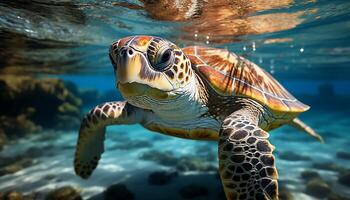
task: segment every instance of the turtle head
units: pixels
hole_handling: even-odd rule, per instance
[[[131,37],[126,37],[115,42],[111,45],[109,55],[114,68],[117,81],[117,86],[125,99],[129,99],[137,97],[147,97],[157,101],[167,100],[175,98],[179,95],[193,91],[193,86],[190,84],[194,82],[194,74],[191,68],[191,62],[182,51],[182,50],[172,43],[162,38],[149,36],[135,36]]]

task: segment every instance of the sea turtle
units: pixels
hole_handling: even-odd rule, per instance
[[[289,124],[302,130],[314,137],[322,141],[318,134],[296,117],[310,108],[296,99],[268,73],[256,65],[240,56],[223,49],[197,46],[190,46],[181,49],[174,44],[162,38],[149,36],[133,36],[121,39],[113,43],[110,48],[109,54],[117,79],[117,87],[126,101],[112,102],[107,102],[97,106],[88,113],[81,123],[75,156],[74,166],[76,174],[84,178],[88,178],[96,167],[103,152],[106,126],[118,124],[139,124],[150,130],[177,137],[202,140],[214,140],[218,142],[219,171],[227,199],[278,199],[277,171],[274,164],[273,147],[268,140],[268,131],[284,124]]]

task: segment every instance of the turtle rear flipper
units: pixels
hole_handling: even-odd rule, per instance
[[[313,137],[322,143],[324,143],[324,141],[321,135],[320,135],[310,127],[307,125],[302,121],[298,118],[294,118],[290,123],[291,126],[304,132]]]
[[[101,156],[104,151],[104,143],[106,126],[116,124],[126,124],[139,123],[143,115],[142,110],[134,107],[129,104],[125,102],[108,102],[97,106],[91,110],[83,120],[80,127],[76,150],[74,163],[74,167],[76,174],[85,179],[89,177],[97,166],[99,160]]]
[[[220,174],[227,198],[231,200],[236,199],[259,199],[274,200],[278,199],[278,186],[277,181],[278,175],[274,163],[274,156],[271,154],[274,148],[267,139],[269,134],[257,126],[259,117],[255,116],[260,112],[253,112],[255,108],[246,107],[233,113],[225,119],[219,134],[219,166]]]

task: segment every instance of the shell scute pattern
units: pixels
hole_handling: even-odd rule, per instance
[[[276,111],[291,112],[303,112],[309,109],[309,107],[299,101],[292,95],[268,73],[253,63],[224,49],[209,48],[205,47],[192,46],[182,49],[189,58],[191,60],[193,69],[197,71],[200,75],[205,78],[217,93],[226,96],[236,95],[249,97]]]

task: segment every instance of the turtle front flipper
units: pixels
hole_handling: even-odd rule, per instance
[[[227,199],[232,200],[240,199],[274,200],[278,200],[278,186],[277,181],[278,175],[274,163],[274,156],[271,154],[274,148],[267,140],[269,134],[260,128],[258,126],[259,112],[254,112],[254,110],[247,107],[233,113],[224,120],[219,135],[219,168],[221,178]]]
[[[137,123],[141,121],[143,116],[143,110],[135,107],[125,102],[108,102],[99,105],[92,109],[85,117],[82,121],[79,133],[75,154],[74,167],[76,174],[83,178],[88,178],[96,167],[101,156],[104,151],[104,143],[106,126],[116,124],[130,124]]]

